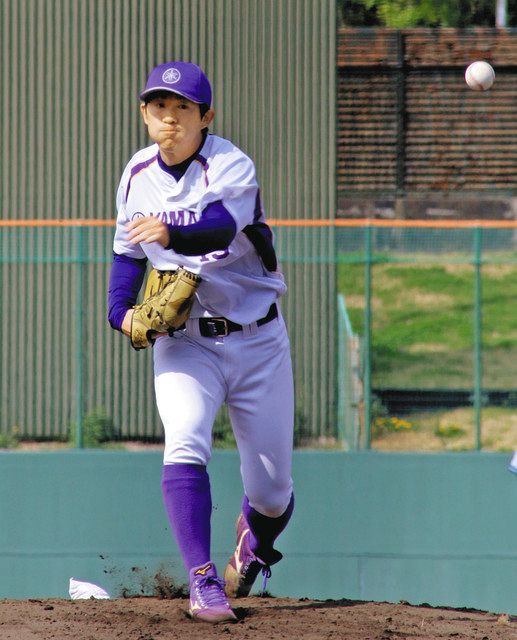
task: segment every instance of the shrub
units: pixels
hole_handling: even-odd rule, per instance
[[[118,436],[118,432],[115,426],[112,418],[108,416],[103,408],[96,408],[84,416],[82,423],[82,443],[84,447],[91,448],[95,448],[100,446],[104,443],[111,441],[116,440]],[[75,445],[77,432],[76,423],[72,423],[69,432],[69,442]]]
[[[18,447],[20,439],[19,433],[19,429],[17,426],[13,426],[9,432],[5,433],[0,433],[0,449],[12,449]]]
[[[454,438],[462,436],[466,434],[465,429],[453,424],[446,424],[440,425],[435,429],[435,436],[442,438]]]
[[[227,449],[236,447],[236,444],[230,421],[227,407],[223,406],[217,415],[213,425],[212,436],[213,446],[217,448],[223,448]]]

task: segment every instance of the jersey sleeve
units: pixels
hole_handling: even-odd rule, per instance
[[[219,201],[231,215],[235,221],[238,232],[256,220],[257,216],[258,187],[254,162],[243,153],[235,148],[233,152],[217,154],[212,160],[207,172],[208,185],[205,193],[199,202],[199,211],[205,209],[209,203]]]
[[[115,234],[113,244],[113,252],[120,255],[125,255],[135,259],[143,259],[147,257],[139,244],[135,245],[130,242],[128,238],[126,226],[129,221],[126,211],[127,194],[131,175],[131,164],[128,164],[121,178],[117,192],[116,199],[117,214]]]
[[[216,201],[207,205],[203,211],[201,219],[195,223],[183,226],[167,225],[169,233],[169,243],[166,249],[172,249],[178,253],[190,256],[206,254],[213,251],[226,249],[236,235],[236,224],[234,219],[220,201]]]
[[[147,260],[135,259],[127,256],[113,253],[113,260],[110,273],[108,291],[108,320],[113,328],[120,331],[122,327],[122,323],[128,309],[135,305],[137,298],[145,276],[146,266]]]

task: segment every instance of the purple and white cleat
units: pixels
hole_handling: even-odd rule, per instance
[[[205,564],[191,569],[189,573],[190,585],[190,600],[189,615],[193,620],[214,623],[230,621],[236,621],[237,619],[228,602],[224,589],[224,581],[217,576],[216,569],[211,561]]]
[[[227,596],[236,598],[248,596],[255,581],[259,573],[262,572],[263,577],[262,594],[266,589],[267,580],[271,575],[271,571],[270,566],[282,559],[282,554],[274,549],[270,550],[268,561],[263,560],[256,556],[250,546],[250,528],[242,512],[238,518],[236,523],[237,535],[237,543],[236,548],[226,567],[224,575],[225,583],[225,592]]]

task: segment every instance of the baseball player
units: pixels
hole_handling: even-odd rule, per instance
[[[270,577],[270,567],[282,557],[273,544],[290,519],[294,503],[291,474],[294,398],[289,342],[277,300],[287,289],[277,265],[271,234],[264,217],[253,162],[232,143],[207,131],[213,118],[211,85],[202,70],[192,62],[174,61],[154,67],[140,96],[142,117],[153,144],[135,153],[124,170],[117,193],[117,220],[109,285],[108,316],[111,326],[134,339],[137,308],[140,322],[147,317],[136,304],[148,261],[159,274],[184,271],[199,282],[190,304],[190,316],[174,331],[159,323],[144,331],[144,344],[153,343],[155,397],[165,433],[162,488],[166,513],[190,578],[190,617],[209,622],[236,620],[227,598],[247,596],[257,576]],[[244,494],[237,522],[237,545],[221,579],[212,560],[210,548],[211,492],[207,466],[211,457],[212,425],[221,405],[226,402],[240,456]]]

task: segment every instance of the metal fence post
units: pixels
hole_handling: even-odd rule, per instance
[[[396,125],[397,129],[396,148],[396,193],[399,198],[403,197],[405,193],[406,173],[406,81],[405,48],[405,35],[400,29],[397,33],[397,53],[396,76]]]
[[[83,420],[83,342],[84,316],[84,278],[85,256],[85,248],[87,228],[80,225],[77,229],[77,276],[76,299],[76,403],[76,415],[75,448],[83,448],[83,432],[82,428]]]
[[[346,340],[345,317],[346,313],[343,296],[338,293],[338,312],[337,316],[338,320],[337,345],[337,363],[338,361],[337,374],[338,389],[337,398],[337,439],[345,448],[346,440],[346,435],[345,422],[347,418],[345,406],[347,390],[347,383],[346,378],[348,374],[348,369],[346,359]]]
[[[364,361],[363,366],[364,370],[363,381],[364,409],[365,443],[365,448],[370,450],[371,446],[371,359],[372,355],[371,334],[371,297],[372,293],[371,289],[372,269],[372,228],[369,224],[365,229],[365,302],[364,325]]]
[[[481,308],[482,300],[481,272],[482,256],[482,230],[479,226],[474,229],[474,271],[475,275],[474,282],[474,402],[475,424],[475,446],[476,450],[481,450],[481,415],[482,393],[482,312]]]

